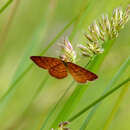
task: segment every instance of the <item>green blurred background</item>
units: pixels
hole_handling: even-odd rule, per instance
[[[39,54],[57,34],[57,33],[61,31],[65,25],[71,21],[76,15],[80,13],[85,6],[90,2],[88,11],[85,18],[82,22],[77,31],[72,42],[75,48],[80,43],[84,42],[83,32],[87,31],[88,25],[92,23],[92,21],[100,17],[104,13],[112,14],[112,10],[117,7],[122,6],[124,10],[129,2],[128,0],[108,0],[91,1],[85,0],[27,0],[14,0],[10,6],[0,15],[0,95],[1,97],[6,93],[9,88],[9,85],[14,81],[16,77],[20,75],[27,66],[29,64],[33,62],[29,58],[29,56],[34,55],[39,55]],[[42,70],[35,65],[33,65],[32,68],[16,86],[17,87],[14,91],[14,95],[10,95],[11,99],[9,97],[10,102],[5,107],[4,111],[0,117],[0,130],[39,130],[42,124],[48,113],[64,92],[66,88],[72,81],[72,77],[70,76],[62,80],[57,80],[48,75],[48,79],[40,93],[30,105],[28,109],[24,112],[26,107],[29,103],[27,102],[32,98],[41,82],[48,74],[46,71]],[[97,74],[99,75],[99,79],[91,83],[91,87],[89,87],[83,97],[78,106],[75,110],[74,113],[80,110],[100,96],[109,82],[117,71],[121,65],[127,58],[130,53],[130,22],[128,22],[125,27],[120,33],[109,53],[105,59],[100,69]],[[130,100],[130,89],[128,89],[119,108],[110,125],[108,130],[130,130]],[[119,95],[120,90],[103,101],[102,105],[98,109],[89,124],[86,130],[101,130],[111,111]],[[49,56],[58,57],[60,53],[59,44],[63,42],[64,36],[69,36],[76,24],[73,24],[57,41],[52,47],[48,49],[47,53],[44,55]],[[73,130],[78,130],[81,124],[84,120],[87,115],[85,114],[76,120],[70,125]],[[118,82],[118,83],[122,81],[128,77],[130,73],[130,66],[123,74]],[[56,112],[58,112],[64,103],[67,98],[72,92],[74,88],[74,86],[69,92],[61,103]],[[88,59],[84,58],[82,62],[76,64],[82,65],[86,63]],[[1,1],[0,6],[4,5],[5,0]],[[53,118],[49,121],[52,122]],[[6,125],[1,125],[4,123]],[[2,106],[4,106],[4,102]]]

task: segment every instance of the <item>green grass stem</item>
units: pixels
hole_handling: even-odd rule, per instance
[[[83,95],[86,91],[88,87],[87,83],[86,85],[77,85],[75,88],[75,89],[65,104],[62,109],[57,116],[56,120],[53,123],[51,127],[51,128],[55,128],[58,124],[60,122],[67,119],[72,113],[75,109],[80,101]],[[91,61],[87,67],[88,69],[92,71],[97,72],[99,68],[105,57],[109,51],[113,44],[115,40],[109,40],[105,43],[104,44],[104,50],[105,50],[103,54],[95,56],[93,60],[91,60]]]
[[[78,118],[79,117],[86,112],[91,108],[103,100],[117,90],[122,87],[124,86],[122,85],[124,85],[130,81],[130,77],[128,78],[118,85],[111,90],[107,92],[107,93],[103,95],[99,98],[86,107],[82,110],[76,114],[72,117],[67,120],[70,122],[71,122]]]
[[[56,104],[51,110],[47,116],[45,120],[42,125],[41,129],[39,130],[44,130],[46,127],[49,121],[56,110],[58,106],[59,106],[61,102],[64,98],[65,96],[74,84],[76,82],[73,81],[65,91]]]
[[[120,106],[125,96],[128,91],[129,88],[128,87],[129,84],[125,84],[127,85],[122,89],[118,98],[110,114],[104,124],[103,130],[108,130],[110,125],[112,121]]]
[[[103,93],[104,94],[114,86],[117,81],[119,81],[120,78],[125,71],[128,67],[130,63],[130,57],[128,57],[124,62],[117,72],[116,73],[112,79],[112,81],[111,79],[108,85],[107,85]],[[101,101],[100,103],[94,106],[93,108],[88,114],[85,120],[81,126],[80,130],[85,130],[88,125],[89,122],[94,115],[97,109],[101,104]]]
[[[20,0],[16,1],[15,1],[11,10],[9,14],[8,18],[3,26],[1,31],[0,34],[0,46],[1,46],[0,50],[3,51],[4,50],[4,46],[3,45],[5,42],[8,36],[9,31],[14,19],[17,12],[17,10],[20,4]]]
[[[5,4],[5,5],[0,8],[0,14],[4,12],[4,10],[14,1],[12,0],[8,0]]]

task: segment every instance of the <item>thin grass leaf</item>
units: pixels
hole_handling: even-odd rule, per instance
[[[13,92],[14,88],[13,90],[14,86],[16,86],[18,83],[25,75],[26,74],[31,70],[33,64],[31,64],[18,76],[10,86],[9,88],[10,88],[7,92],[1,99],[0,101],[2,102],[0,104],[2,105],[4,102],[5,101],[9,98],[7,97],[10,97],[12,92]],[[72,19],[72,21],[64,27],[62,31],[58,33],[58,34],[47,46],[40,54],[41,55],[43,55],[55,42],[65,31],[76,19],[78,17],[74,17],[76,18]],[[5,110],[1,108],[1,112],[3,110]],[[4,104],[3,108],[5,106]],[[24,112],[24,109],[23,110]]]
[[[110,125],[113,120],[113,119],[119,108],[124,98],[124,97],[128,91],[129,88],[128,87],[129,84],[126,84],[123,89],[122,89],[118,98],[110,114],[105,122],[105,124],[102,130],[108,130]]]
[[[50,24],[51,18],[54,16],[52,16],[54,12],[55,11],[51,12],[53,11],[48,9],[50,9],[49,5],[47,8],[46,6],[46,12],[43,17],[43,20],[40,21],[42,21],[40,25],[38,25],[40,26],[36,28],[36,30],[32,36],[29,42],[29,43],[26,48],[28,48],[25,51],[24,55],[18,67],[17,68],[17,69],[10,85],[28,68],[29,65],[30,67],[31,61],[30,63],[30,58],[28,58],[32,55],[36,55],[35,54],[39,48],[41,44],[41,40],[43,42],[45,41],[42,40],[44,36],[45,39],[46,33]],[[52,2],[51,0],[50,3]],[[47,17],[48,16],[50,17]]]
[[[19,66],[18,66],[16,71],[13,77],[9,86],[24,72],[28,67],[28,65],[29,67],[31,63],[29,57],[34,54],[38,47],[39,43],[40,44],[39,40],[42,38],[39,38],[39,37],[41,33],[43,29],[44,31],[43,27],[44,29],[44,22],[42,23],[43,25],[41,26],[39,26],[39,27],[35,32],[32,37],[27,47],[26,48],[28,49],[26,49],[23,57],[22,58],[21,62],[19,64]]]
[[[92,103],[76,114],[72,117],[67,120],[70,122],[71,122],[78,118],[79,117],[84,113],[86,112],[91,108],[103,100],[110,95],[116,91],[120,88],[124,86],[122,85],[124,85],[130,81],[130,77],[128,78],[118,85],[111,90],[107,92],[107,93],[103,95]]]
[[[128,57],[124,62],[120,68],[116,73],[115,75],[106,87],[103,93],[103,95],[114,86],[117,81],[119,81],[120,78],[125,71],[128,67],[130,64],[130,57]],[[93,108],[88,114],[85,120],[81,126],[80,130],[81,128],[81,130],[85,130],[87,127],[90,120],[91,120],[99,106],[101,105],[101,101],[100,103],[93,107]]]
[[[30,59],[28,58],[27,60],[27,57],[30,57],[33,53],[33,56],[35,52],[39,46],[35,43],[42,43],[38,41],[42,39],[43,39],[43,35],[45,38],[47,29],[49,26],[50,20],[51,20],[53,16],[52,16],[54,12],[52,9],[50,12],[48,11],[45,12],[49,12],[49,14],[44,15],[47,16],[49,15],[49,17],[43,19],[42,21],[43,21],[37,30],[34,34],[34,36],[32,36],[32,38],[28,47],[27,46],[27,51],[26,51],[24,56],[15,74],[13,81],[17,79],[17,76],[18,78],[25,69],[26,71],[26,69],[31,63],[30,64]],[[30,108],[33,101],[39,94],[42,90],[44,87],[44,86],[48,80],[49,76],[48,78],[48,74],[46,74],[44,79],[41,82],[37,89],[35,94],[33,96],[27,107],[23,113],[23,116],[27,114],[29,108]],[[41,33],[42,32],[41,38],[39,37]],[[53,0],[49,1],[52,2],[52,1]],[[44,26],[44,30],[43,28]],[[56,6],[56,3],[55,4]]]
[[[65,96],[74,84],[74,81],[73,81],[63,94],[56,104],[48,114],[45,120],[42,125],[41,130],[47,129],[46,128],[48,124],[49,123],[51,122],[49,122],[50,118],[54,115],[54,113],[59,105],[60,105],[61,101],[63,100]],[[70,88],[70,86],[71,86],[71,87]]]
[[[75,17],[72,21],[63,28],[56,36],[47,46],[39,55],[44,55],[48,50],[58,39],[69,27],[76,19],[78,17]],[[9,87],[10,89],[14,87],[12,86],[15,86],[24,76],[26,74],[31,70],[33,64],[30,64],[16,79]],[[6,94],[1,98],[0,101],[6,97],[7,94],[8,96],[8,94],[10,90],[8,90]]]
[[[76,33],[79,29],[80,28],[82,27],[82,23],[84,20],[87,14],[86,11],[87,13],[90,8],[91,10],[92,5],[93,5],[95,0],[87,2],[87,4],[83,10],[78,17],[76,22],[74,23],[76,23],[75,27],[74,27],[72,32],[70,36],[69,37],[70,41],[71,39],[71,42],[74,37],[75,34],[76,36]],[[53,115],[53,113],[57,107],[61,100],[61,98],[56,105],[48,115],[46,121],[45,119],[45,123],[43,123],[42,127],[43,125],[42,130],[44,127],[44,125],[45,127],[48,120],[51,116],[52,113]],[[69,87],[70,89],[74,83],[73,81]],[[65,95],[66,92],[67,94],[66,90],[62,97],[62,99]],[[84,0],[83,3],[82,5],[84,5]]]
[[[41,44],[41,42],[38,42],[44,37],[40,37],[41,31],[43,34],[43,30],[44,32],[46,31],[42,28],[45,28],[45,21],[44,19],[46,19],[44,16],[43,19],[44,22],[41,23],[39,27],[36,31],[35,33],[34,31],[34,37],[33,35],[29,43],[26,51],[22,60],[21,61],[20,65],[19,65],[13,78],[12,79],[11,85],[12,83],[13,85],[13,82],[17,81],[17,78],[21,75],[23,76],[24,73],[22,73],[26,70],[26,74],[32,66],[32,65],[29,58],[31,54],[35,52],[36,51],[38,47],[36,46],[39,45],[35,43],[37,43]],[[5,117],[4,116],[3,114],[4,112],[2,112],[7,110],[5,109],[4,108],[5,108],[12,102],[13,102],[15,95],[17,96],[17,94],[15,92],[16,90],[18,94],[20,89],[21,89],[20,86],[14,85],[14,86],[9,88],[9,89],[2,99],[3,99],[0,104],[1,108],[0,111],[2,111],[1,115],[2,117],[7,118],[6,117],[6,114]],[[27,106],[29,106],[36,95],[36,92],[41,90],[41,85],[39,88],[32,86],[31,91],[34,90],[35,90],[35,92],[34,94],[33,92],[31,96],[30,94],[30,98],[28,95],[28,103],[24,104],[23,106],[29,107]],[[23,112],[25,108],[24,109],[20,108],[19,109],[17,105],[17,110],[21,110],[20,114],[21,113]],[[22,89],[26,88],[25,89],[24,91],[27,91],[28,88],[25,85]],[[2,129],[4,126],[4,122],[1,126]],[[25,69],[28,68],[29,65],[29,69]],[[8,117],[8,118],[12,118],[10,117],[12,116]],[[47,76],[46,79],[47,81]],[[31,98],[32,95],[32,99]],[[3,109],[2,108],[3,106]],[[19,114],[18,115],[19,117]]]
[[[75,17],[71,22],[64,27],[61,32],[59,32],[56,36],[47,46],[39,55],[45,55],[43,54],[47,52],[47,51],[57,40],[66,30],[67,28],[68,30],[68,28],[76,19]],[[30,64],[17,78],[15,80],[9,87],[10,89],[14,87],[12,86],[14,86],[23,78],[26,73],[27,75],[27,71],[28,73],[31,69],[33,64]],[[5,95],[9,95],[8,94],[10,90],[6,91],[8,92],[0,99],[1,100],[7,96]]]
[[[84,93],[86,92],[88,85],[77,85],[75,88],[75,89],[65,104],[60,112],[60,114],[59,112],[55,120],[51,126],[51,128],[55,128],[58,124],[59,122],[64,121],[70,116],[75,109],[78,104],[80,101]],[[104,50],[105,50],[103,54],[98,55],[92,60],[91,61],[87,67],[88,69],[92,71],[97,72],[105,57],[108,53],[110,50],[110,49],[114,43],[115,40],[109,40],[105,43],[104,44]]]
[[[58,39],[72,24],[76,21],[80,14],[78,15],[71,20],[57,35],[56,36],[47,46],[39,55],[44,55],[48,50]],[[32,64],[30,64],[16,79],[13,83],[9,86],[10,90],[6,91],[8,92],[6,93],[5,94],[0,100],[0,101],[4,98],[5,98],[7,94],[8,96],[8,93],[11,89],[11,87],[12,89],[14,85],[15,86],[24,76],[26,74],[31,70],[32,66]],[[86,7],[82,10],[86,10],[87,6]]]
[[[43,123],[43,126],[46,126],[46,124],[45,123],[47,123],[48,119],[51,117],[51,114],[53,114],[54,111],[54,112],[60,102],[62,100],[66,93],[67,93],[67,90],[69,91],[69,89],[67,89],[54,108],[52,110],[48,115],[47,119],[45,120],[45,123]],[[84,11],[82,11],[82,14],[80,14],[78,17],[82,16],[86,12],[88,5],[84,8]],[[71,37],[71,41],[74,36],[74,34],[76,34],[77,29],[75,30],[75,29],[72,32],[71,34],[73,33],[73,37],[70,36]],[[78,23],[76,22],[77,24],[76,24],[78,26]],[[80,20],[77,18],[77,20]],[[69,88],[71,88],[70,86]],[[84,16],[85,17],[85,16]],[[80,24],[81,25],[81,24]],[[78,27],[79,28],[79,27]],[[74,33],[73,32],[74,32]],[[73,84],[73,83],[72,84]],[[72,86],[72,85],[71,85]],[[44,127],[43,128],[44,128]]]
[[[44,29],[46,24],[45,21],[46,18],[43,15],[43,19],[41,23],[34,33],[31,39],[30,40],[26,50],[25,49],[25,53],[14,75],[10,84],[9,85],[9,89],[7,91],[0,100],[4,99],[12,90],[21,78],[24,77],[25,74],[31,69],[33,64],[30,61],[29,57],[34,53],[35,53],[41,43],[40,43],[42,38],[41,35],[41,33],[45,33],[45,30]]]
[[[19,76],[16,76],[14,82],[12,84],[15,83],[13,86],[15,86],[19,80],[20,79],[24,76],[25,73],[27,73],[31,69],[32,66],[32,64],[31,65],[29,65],[29,67],[27,67],[27,69],[25,69],[25,70],[23,69],[24,71],[21,71],[22,72],[21,74],[19,73]],[[51,45],[53,45],[53,43],[57,40],[58,37],[59,37],[59,35],[61,35],[65,30],[64,30],[61,33],[59,33],[59,35],[47,46],[47,48],[44,49],[42,52],[41,55],[47,51],[49,47],[51,47]],[[13,90],[14,87],[10,87],[9,91],[4,95],[3,99],[6,99],[4,97],[6,97],[6,95],[9,96],[9,94]],[[68,26],[67,26],[68,27]],[[66,29],[66,28],[65,29]],[[19,71],[18,71],[19,72]],[[16,81],[16,82],[15,82]]]
[[[26,130],[32,129],[30,130],[40,129],[40,126],[43,121],[43,117],[45,117],[45,113],[46,109],[47,106],[43,106],[44,112],[43,110],[43,114],[39,109],[42,110],[41,105],[42,104],[40,104],[42,100],[40,97],[40,102],[36,102],[34,102],[38,105],[34,105],[33,99],[34,101],[38,94],[39,96],[41,91],[43,87],[45,87],[46,79],[42,79],[45,81],[41,81],[40,79],[34,81],[31,79],[38,78],[35,75],[35,70],[30,68],[28,72],[31,72],[29,73],[25,73],[28,75],[23,75],[23,77],[17,82],[15,86],[12,87],[17,88],[19,89],[15,89],[16,93],[13,92],[13,88],[11,91],[12,95],[15,95],[15,99],[13,99],[17,102],[8,102],[9,100],[6,102],[6,98],[4,98],[4,103],[2,107],[1,106],[2,110],[5,103],[6,106],[5,111],[3,114],[1,112],[1,120],[3,120],[3,123],[6,124],[6,122],[10,122],[11,118],[14,118],[19,116],[19,114],[17,111],[17,107],[19,111],[21,109],[23,109],[24,114],[22,120],[17,118],[18,119],[16,122],[12,122],[11,127],[8,127],[7,125],[7,129],[16,129],[16,127],[19,129],[28,129]],[[21,65],[17,71],[14,76],[11,84],[17,80],[24,72],[28,67],[31,62],[30,61],[23,60],[25,57],[26,60],[26,56],[22,59],[24,63],[24,66]],[[59,112],[62,106],[60,105],[64,102],[63,101],[56,104],[58,105],[54,108],[56,111],[52,111],[52,113],[48,120],[46,124],[49,125],[55,120],[55,113],[57,116],[57,112],[56,114],[57,110]],[[75,19],[75,24],[73,29],[72,40],[78,30],[82,28],[82,25],[78,27],[78,25],[82,16],[81,17],[77,17],[76,21]],[[93,8],[93,12],[92,10],[90,14],[87,18],[87,20],[90,20],[91,18],[88,19],[89,16],[91,17],[92,16],[93,17],[92,13],[98,12],[98,9]],[[108,7],[108,3],[107,5],[106,2],[107,1],[101,0],[99,4],[99,5],[103,5],[105,3],[104,7],[105,6]],[[20,88],[24,87],[23,88],[26,86],[27,88],[25,89],[29,92],[22,93],[22,91],[18,91],[16,90],[21,90],[25,91],[25,90]],[[29,52],[28,54],[29,47],[27,44],[27,57],[29,57],[29,54],[30,53],[31,55],[31,47]],[[6,116],[6,119],[2,117],[3,115],[7,115],[7,113],[11,113],[12,112],[11,116]],[[65,7],[68,12],[70,8],[66,7],[66,2],[68,5],[68,1],[65,1],[65,4],[64,9]],[[113,7],[113,5],[118,2],[118,4],[120,0],[118,1],[110,2],[113,3],[111,7],[112,9]],[[55,0],[50,0],[53,2],[51,8],[52,9],[55,2]],[[73,4],[74,0],[71,1],[72,5],[71,7],[77,9],[75,10],[79,10],[72,6],[74,5]],[[15,52],[17,48],[16,47],[13,51],[13,53],[17,55],[17,53]],[[24,12],[27,8],[24,9],[24,11],[22,7],[20,11]],[[23,16],[21,21],[19,22],[23,22],[25,17]],[[52,101],[56,99],[50,99],[49,97],[48,101],[50,103],[49,101]],[[31,17],[36,18],[33,16],[33,13],[29,13],[31,14]],[[10,94],[10,101],[12,100],[12,96]],[[30,86],[34,86],[33,90],[32,90]],[[60,17],[59,16],[57,17],[56,15],[56,20],[58,17],[58,21]],[[10,63],[7,59],[3,58],[4,59],[9,63]],[[4,54],[6,55],[10,54],[8,52]],[[38,83],[34,84],[31,83],[36,82],[38,81]],[[60,4],[64,4],[64,3],[60,1]],[[60,27],[62,23],[62,21],[61,20],[60,23]],[[32,95],[31,99],[30,97],[30,92]],[[61,98],[67,99],[65,98],[67,97],[68,99],[68,96]],[[97,7],[98,3],[97,2],[95,7]],[[18,108],[21,104],[21,108],[20,109]],[[35,7],[37,7],[40,5],[33,7],[36,9]],[[30,28],[33,25],[29,25]],[[31,75],[31,73],[34,74],[34,76]],[[28,79],[25,79],[29,77],[32,77]],[[43,128],[46,129],[48,129],[48,127]],[[79,2],[76,1],[78,5]],[[18,39],[16,36],[15,39]],[[15,107],[10,107],[10,106],[14,106]],[[28,110],[28,113],[25,111]],[[59,10],[58,13],[60,12],[61,15],[61,13]],[[5,78],[2,82],[4,82]],[[86,2],[85,0],[82,1]],[[27,10],[32,9],[30,8]],[[40,9],[38,8],[37,8],[38,10]],[[32,20],[31,23],[33,23]],[[13,31],[12,29],[11,33]],[[122,54],[125,55],[125,54],[126,53]],[[46,77],[47,79],[49,78],[47,77]],[[8,0],[3,0],[6,1]],[[45,0],[44,3],[46,2]],[[14,31],[15,33],[15,28]],[[7,77],[8,79],[8,74]],[[9,105],[6,104],[8,103]],[[38,121],[40,120],[41,122]],[[30,3],[29,6],[30,7]],[[77,26],[77,30],[76,28]],[[20,100],[19,98],[20,96]],[[29,100],[28,98],[29,96]]]
[[[0,8],[0,14],[4,12],[3,11],[13,2],[13,0],[9,0],[1,7]]]
[[[4,50],[4,46],[3,45],[8,37],[8,35],[9,31],[14,19],[18,8],[20,4],[20,0],[17,1],[16,0],[9,14],[8,19],[5,24],[4,24],[2,29],[0,33],[0,44],[1,42],[0,46],[0,50],[3,51]],[[0,56],[1,58],[1,53]]]
[[[36,91],[36,92],[33,96],[27,107],[27,109],[25,109],[24,113],[23,111],[23,116],[27,114],[27,112],[31,105],[34,100],[35,98],[36,100],[36,98],[40,92],[41,92],[49,78],[48,74],[47,73],[44,79],[39,85],[39,86]]]

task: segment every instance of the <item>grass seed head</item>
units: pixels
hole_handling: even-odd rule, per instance
[[[120,7],[114,9],[111,17],[107,17],[109,16],[107,14],[103,15],[102,16],[99,20],[94,21],[88,28],[88,32],[90,33],[85,33],[84,35],[86,38],[87,39],[86,46],[80,44],[79,47],[81,51],[82,54],[86,56],[91,57],[94,55],[99,55],[97,54],[103,53],[104,49],[103,48],[103,43],[108,39],[113,39],[117,37],[118,37],[120,31],[128,21],[129,20],[130,12],[130,5],[128,5],[128,6],[124,12],[123,13],[123,9]]]

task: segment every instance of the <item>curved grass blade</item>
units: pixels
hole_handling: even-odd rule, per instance
[[[80,28],[82,24],[81,24],[83,20],[84,17],[86,17],[86,13],[88,11],[88,7],[91,7],[88,5],[94,3],[89,1],[89,4],[88,1],[86,5],[88,6],[85,6],[85,7],[82,11],[81,13],[80,11],[80,14],[77,18],[76,24],[75,27],[74,27],[72,32],[70,36],[69,37],[70,40],[73,41],[71,40],[75,37],[74,36],[79,28]],[[53,115],[53,113],[57,107],[60,102],[63,98],[67,92],[67,90],[70,90],[68,89],[67,89],[63,95],[54,107],[48,115],[42,126],[43,126],[42,129],[43,129],[47,122],[51,116],[52,113]],[[74,83],[74,80],[69,86],[69,87],[67,88],[71,88]],[[84,6],[84,5],[84,1],[82,5]],[[80,21],[80,17],[82,17],[82,18]],[[83,15],[84,13],[85,15],[85,16]],[[96,0],[92,0],[94,1]],[[92,8],[92,5],[91,6]]]
[[[34,35],[31,39],[29,43],[26,51],[22,60],[21,61],[20,65],[19,65],[13,78],[12,79],[12,83],[10,84],[16,83],[18,83],[14,81],[17,81],[18,77],[20,77],[22,75],[24,78],[23,74],[25,73],[23,73],[26,69],[26,73],[31,69],[32,65],[29,58],[31,54],[35,52],[38,47],[35,45],[39,45],[35,43],[37,43],[42,44],[39,41],[44,37],[39,37],[42,31],[43,32],[45,30],[45,22],[44,18],[45,20],[47,18],[43,17],[44,19],[43,20],[44,22],[41,23],[39,27],[36,31],[35,33],[34,31]],[[5,114],[5,115],[2,113],[7,113],[6,112],[6,109],[3,109],[8,107],[8,104],[11,104],[11,101],[13,105],[13,100],[16,100],[12,97],[18,96],[17,95],[19,93],[20,96],[20,94],[19,90],[22,88],[20,86],[15,84],[13,87],[9,88],[9,89],[2,99],[0,103],[1,108],[0,111],[1,112],[0,115],[2,114],[2,118],[3,117],[5,118],[8,116]],[[36,92],[40,91],[41,86],[40,88],[39,88],[32,86],[33,87],[29,90],[33,91],[34,89],[35,93],[31,93],[28,97],[26,104],[23,104],[24,109],[23,109],[18,106],[16,107],[20,112],[19,112],[17,117],[17,114],[14,119],[18,117],[20,113],[20,114],[23,113],[23,112],[25,108],[24,106],[28,107],[29,105],[36,95]],[[28,89],[25,84],[25,86],[21,89],[23,90],[25,88],[24,92],[25,91],[28,91]],[[4,128],[4,123],[3,123],[1,127],[1,129],[3,125]],[[15,91],[19,92],[17,94],[15,92]],[[21,95],[21,97],[23,96],[25,95]],[[8,117],[8,118],[12,118],[10,117],[12,116]],[[1,119],[0,117],[0,121],[2,121]],[[21,104],[19,105],[22,105],[22,101]],[[11,107],[14,105],[10,106]],[[46,23],[48,23],[47,21]],[[44,30],[43,29],[44,27]],[[30,86],[31,88],[31,85]]]
[[[72,19],[72,21],[63,28],[62,31],[59,32],[56,36],[47,46],[39,55],[41,55],[45,54],[48,50],[58,39],[69,27],[76,19],[78,17],[74,17],[76,18]],[[33,64],[30,64],[16,79],[15,80],[9,87],[9,89],[5,94],[0,100],[0,101],[5,98],[14,86],[23,78],[26,73],[27,75],[27,71],[28,73],[31,69]]]
[[[30,68],[31,70],[32,65],[33,64],[29,65],[30,66],[25,69],[26,70],[22,69],[25,70],[20,74],[17,76],[16,77],[14,80],[14,82],[12,84],[14,83],[14,85],[13,87],[10,87],[9,91],[8,91],[4,97],[3,97],[4,100],[6,98],[4,98],[5,96],[6,97],[7,94],[7,97],[8,97],[9,93],[11,93],[13,89],[14,91],[14,87],[18,82],[20,78],[21,80],[22,78],[23,77],[25,73],[29,72]],[[62,30],[62,32],[60,32],[58,36],[51,42],[50,43],[47,47],[47,48],[44,49],[41,53],[41,54],[45,53],[52,44],[56,41],[59,36],[60,35],[66,30]],[[66,26],[69,27],[69,26],[70,25]],[[65,29],[67,29],[66,27]],[[23,57],[23,59],[24,59],[24,58]]]
[[[119,81],[120,78],[125,71],[128,67],[130,63],[130,57],[128,57],[124,63],[122,65],[115,75],[112,79],[112,81],[111,79],[108,85],[107,84],[105,91],[104,89],[103,95],[111,89],[117,81]],[[94,115],[94,114],[99,106],[101,105],[101,101],[100,103],[94,106],[93,108],[88,114],[83,124],[82,124],[80,129],[83,130],[85,130],[88,125],[89,122]]]
[[[55,121],[53,123],[51,127],[51,128],[55,128],[58,124],[59,122],[64,121],[69,117],[77,106],[81,99],[84,93],[86,92],[88,85],[77,85],[75,88],[75,89],[65,104],[60,112],[57,116]],[[90,70],[94,72],[97,72],[105,57],[107,55],[115,40],[115,39],[113,40],[109,40],[105,43],[104,44],[104,51],[105,49],[104,53],[99,55],[95,56],[93,60],[91,60],[91,61],[87,67]]]
[[[130,81],[130,77],[128,78],[118,85],[111,90],[107,92],[107,93],[103,95],[92,103],[76,114],[72,117],[67,120],[70,122],[71,122],[78,118],[79,117],[84,113],[97,104],[103,100],[114,92],[118,90],[120,88],[124,86],[122,85],[124,85]]]
[[[80,14],[78,15],[71,20],[57,35],[56,36],[47,46],[39,55],[44,55],[47,51],[58,39],[72,24],[76,21]],[[13,87],[14,86],[22,79],[24,75],[28,73],[31,69],[33,64],[30,64],[16,79],[15,80],[9,87],[9,89],[1,99],[0,97],[0,101],[4,98],[6,97]],[[86,7],[82,10],[86,10],[87,7]]]
[[[122,91],[121,91],[119,96],[112,110],[112,111],[109,116],[105,122],[105,124],[102,130],[108,130],[109,127],[114,117],[120,106],[121,102],[122,102],[124,97],[128,91],[129,88],[128,87],[129,84],[126,84],[126,87],[125,85]]]
[[[4,6],[0,7],[0,14],[4,12],[3,11],[14,1],[12,0],[8,0],[5,4]]]
[[[40,21],[42,21],[38,28],[36,28],[36,30],[31,38],[29,43],[27,47],[25,48],[27,48],[21,61],[18,68],[17,69],[14,76],[12,80],[12,81],[11,85],[24,71],[25,69],[26,71],[26,67],[27,69],[30,64],[31,64],[29,56],[30,57],[32,55],[34,55],[37,51],[38,49],[39,51],[39,47],[41,44],[41,40],[43,43],[43,39],[42,41],[43,37],[47,36],[46,35],[46,33],[50,24],[50,22],[52,18],[52,16],[54,12],[53,10],[49,10],[50,7],[48,7],[45,9],[47,13],[45,15],[44,13],[43,20]],[[45,17],[48,16],[50,17]]]
[[[51,117],[51,114],[53,114],[54,111],[54,112],[58,105],[63,98],[67,92],[67,90],[69,91],[69,89],[67,89],[59,101],[58,102],[54,107],[51,112],[48,115],[44,123],[43,123],[43,126],[46,126],[47,121],[49,120],[49,118]],[[83,16],[83,14],[85,14],[86,13],[86,9],[88,11],[88,3],[87,6],[84,8],[84,10],[80,13],[80,15],[78,16],[77,20],[78,20],[78,22],[76,21],[76,26],[75,26],[77,28],[77,25],[79,29],[82,24],[81,24],[81,21],[80,24],[78,23],[80,21],[79,18]],[[72,40],[75,34],[76,34],[76,32],[78,29],[73,29],[73,30],[69,38]],[[72,84],[69,86],[70,89],[72,87],[72,84],[75,82],[72,82]],[[84,17],[87,16],[85,15]],[[44,127],[42,127],[43,129]],[[83,4],[82,4],[83,5]],[[82,20],[83,20],[83,19]],[[80,26],[79,25],[80,25]]]
[[[61,102],[65,96],[74,84],[76,82],[73,81],[69,86],[61,97],[56,104],[52,109],[47,116],[47,117],[43,123],[41,129],[42,130],[44,130],[46,128],[49,121],[52,116]]]
[[[4,99],[12,90],[22,77],[24,77],[25,74],[31,69],[33,64],[31,63],[29,58],[31,55],[32,54],[36,51],[38,47],[37,48],[37,43],[39,46],[41,38],[38,36],[42,36],[40,35],[42,31],[43,33],[43,28],[45,27],[45,23],[44,17],[42,21],[44,21],[44,22],[41,23],[34,33],[31,39],[30,40],[26,50],[25,49],[25,53],[15,73],[10,84],[9,83],[9,88],[5,94],[1,97],[0,101],[2,101],[2,99]]]
[[[2,52],[6,50],[5,49],[4,47],[6,47],[2,45],[6,42],[7,37],[8,39],[8,34],[11,26],[14,20],[15,16],[17,12],[18,7],[19,9],[20,3],[22,1],[19,0],[17,1],[15,1],[12,7],[10,13],[9,11],[9,15],[8,18],[3,26],[1,31],[0,34],[0,53],[1,51],[0,56],[1,58],[3,56]],[[1,59],[1,65],[2,63],[4,59],[4,57],[2,61]],[[6,55],[5,53],[4,56]]]

